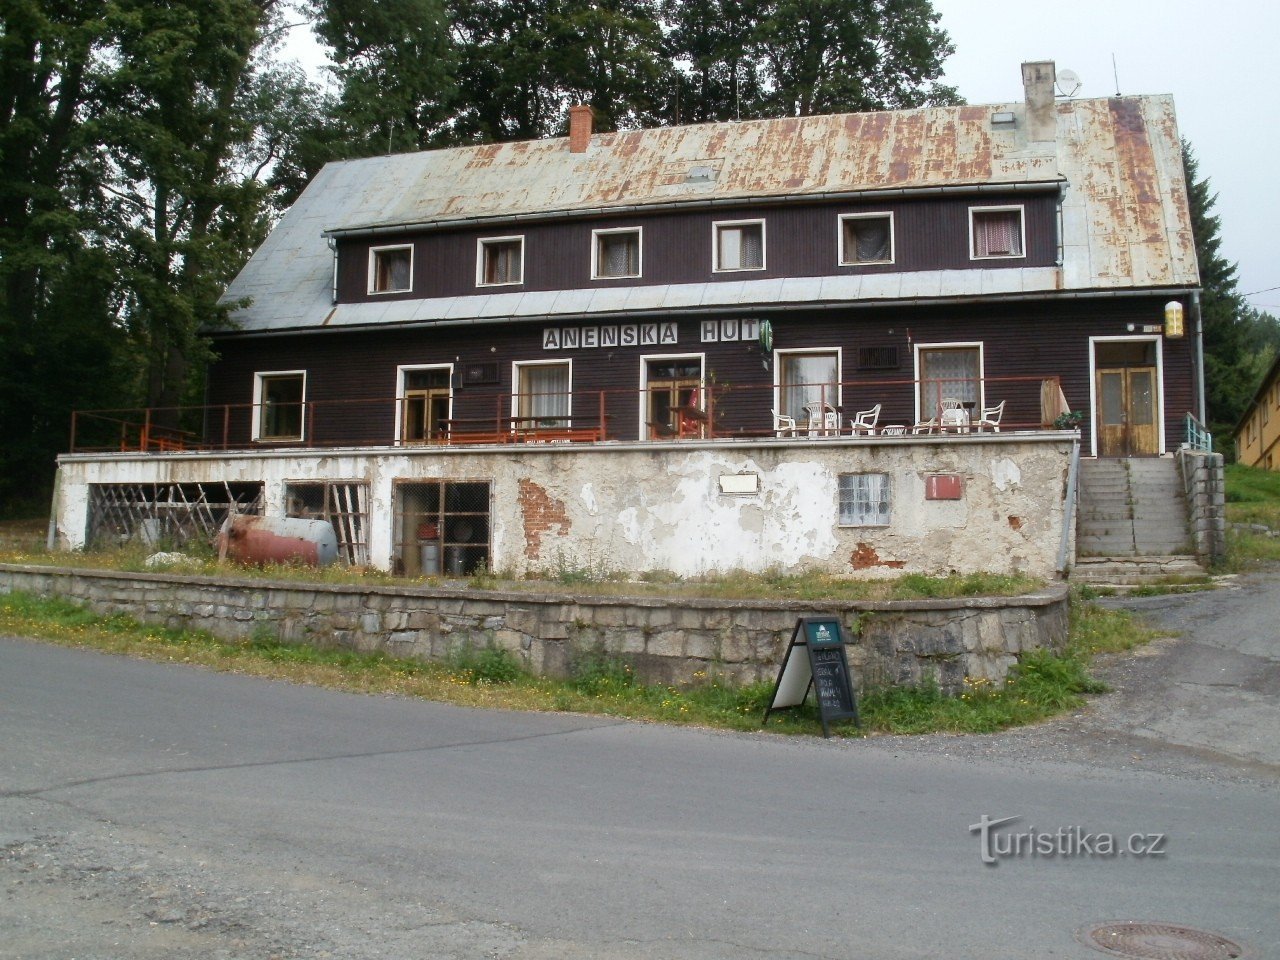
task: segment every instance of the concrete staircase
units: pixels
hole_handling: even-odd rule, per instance
[[[1138,585],[1168,578],[1204,576],[1205,570],[1197,561],[1192,548],[1184,487],[1175,458],[1141,458],[1137,459],[1102,459],[1081,461],[1077,522],[1077,560],[1071,574],[1072,580],[1111,585]]]

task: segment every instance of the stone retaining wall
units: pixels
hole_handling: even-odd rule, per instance
[[[1225,494],[1224,459],[1221,454],[1209,454],[1181,448],[1177,455],[1184,483],[1194,546],[1198,559],[1207,564],[1222,559],[1226,552]]]
[[[575,655],[599,650],[628,661],[643,680],[684,683],[700,670],[740,683],[773,678],[798,616],[839,614],[850,635],[849,662],[860,684],[912,684],[930,676],[951,692],[961,688],[966,677],[1002,680],[1022,652],[1043,647],[1061,648],[1068,630],[1068,590],[1061,583],[1020,597],[821,603],[573,596],[421,587],[328,585],[0,564],[0,592],[20,591],[75,599],[104,614],[124,613],[148,623],[207,631],[222,638],[237,639],[268,633],[287,642],[385,651],[398,656],[441,659],[458,645],[494,645],[513,652],[531,672],[560,677],[571,672]]]

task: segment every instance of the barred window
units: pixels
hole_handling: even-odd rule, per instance
[[[891,477],[887,474],[874,473],[870,474],[840,474],[839,479],[839,526],[888,526],[891,518]]]

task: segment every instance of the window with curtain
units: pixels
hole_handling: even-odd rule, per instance
[[[640,273],[640,253],[641,233],[639,229],[619,231],[596,232],[596,243],[595,278],[607,278],[639,277]]]
[[[501,238],[481,241],[481,272],[480,283],[485,285],[508,284],[517,284],[522,282],[522,260],[523,242],[522,238]]]
[[[796,419],[796,423],[807,423],[810,414],[805,405],[821,403],[834,407],[839,405],[839,357],[837,351],[817,351],[806,353],[785,353],[780,355],[779,363],[780,379],[780,412]]]
[[[751,270],[764,269],[764,225],[763,221],[722,224],[715,224],[715,243],[716,263],[714,268],[718,271]]]
[[[301,372],[257,373],[256,395],[257,419],[254,440],[301,440],[303,436],[305,389],[305,373]]]
[[[519,365],[518,387],[516,407],[517,416],[545,422],[538,422],[533,425],[562,427],[570,425],[570,379],[571,365],[569,361],[551,363]]]
[[[888,526],[891,520],[892,486],[890,475],[875,473],[871,474],[840,474],[839,479],[839,525],[844,526]]]
[[[971,209],[972,239],[972,257],[977,258],[1023,257],[1022,224],[1022,208]]]
[[[981,384],[980,351],[978,346],[967,347],[921,348],[919,353],[920,371],[920,412],[922,419],[930,419],[936,415],[938,406],[943,398],[953,398],[972,405],[970,409],[975,410],[980,406]]]
[[[371,251],[371,293],[394,292],[403,292],[411,290],[412,258],[412,247],[403,246],[392,248],[376,248]]]
[[[892,233],[892,216],[887,214],[846,216],[842,218],[842,251],[841,264],[846,265],[893,262]]]

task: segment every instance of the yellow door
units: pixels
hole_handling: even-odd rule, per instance
[[[1155,455],[1159,454],[1159,406],[1156,385],[1156,371],[1154,367],[1127,367],[1097,370],[1098,420],[1098,455],[1104,457]]]

